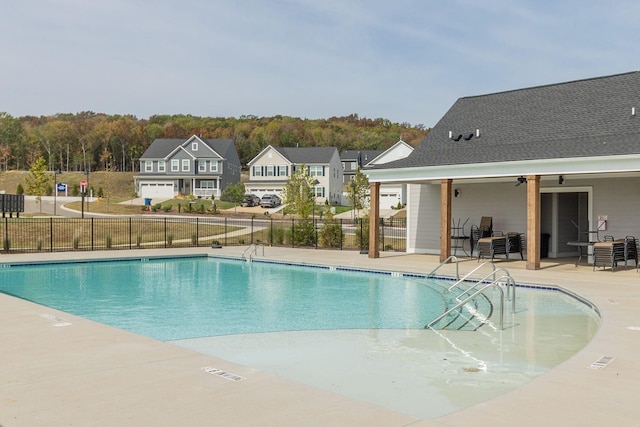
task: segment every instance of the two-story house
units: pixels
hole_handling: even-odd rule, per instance
[[[349,193],[348,185],[355,175],[356,171],[360,168],[366,175],[366,168],[384,164],[404,158],[410,155],[414,148],[402,140],[399,141],[386,150],[346,150],[341,153],[341,160],[343,168],[343,180],[344,184],[343,195],[343,204],[347,204]],[[385,209],[394,208],[399,204],[406,205],[406,184],[393,183],[395,184],[383,184],[380,189],[380,207]]]
[[[140,158],[140,175],[135,177],[135,187],[139,197],[150,198],[172,198],[179,195],[192,195],[198,197],[214,197],[219,198],[227,185],[239,182],[241,173],[241,165],[233,139],[204,139],[194,135],[186,140],[182,139],[156,139]]]
[[[357,170],[362,168],[372,160],[382,154],[384,150],[345,150],[340,155],[343,171],[343,185],[348,186],[354,177]]]
[[[306,166],[308,175],[314,178],[316,183],[313,188],[317,203],[341,204],[343,174],[339,155],[336,147],[276,147],[269,145],[248,163],[249,169],[249,179],[245,184],[246,192],[260,196],[271,193],[281,196],[286,183],[299,166]]]

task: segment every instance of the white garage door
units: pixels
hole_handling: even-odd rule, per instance
[[[140,197],[147,198],[174,198],[174,186],[172,182],[169,183],[165,182],[158,182],[142,181],[140,184]]]

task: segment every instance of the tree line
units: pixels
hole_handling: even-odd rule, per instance
[[[14,117],[5,112],[0,112],[0,170],[26,170],[40,157],[44,157],[49,171],[139,171],[139,158],[156,138],[171,138],[186,139],[193,135],[208,139],[218,138],[233,139],[243,166],[268,145],[283,147],[299,146],[304,147],[327,146],[337,147],[340,152],[347,150],[384,150],[401,139],[415,147],[430,130],[421,124],[394,123],[382,118],[373,119],[360,117],[356,114],[325,119],[307,119],[285,116],[261,117],[248,115],[237,118],[203,117],[188,115],[154,115],[147,119],[139,119],[132,115],[110,115],[86,111],[75,114],[58,114],[50,116],[30,116]]]

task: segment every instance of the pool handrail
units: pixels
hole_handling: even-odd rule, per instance
[[[491,265],[492,267],[492,271],[487,277],[495,273],[496,270],[495,265],[492,261],[486,261],[481,264],[472,270],[468,273],[462,278],[457,280],[457,282],[452,285],[452,286],[448,288],[448,291],[451,291],[462,283],[477,271],[483,267],[487,265]]]
[[[507,298],[515,299],[515,282],[512,278],[510,274],[505,268],[500,267],[495,269],[490,273],[481,279],[476,282],[476,284],[465,290],[456,297],[457,300],[466,294],[478,287],[482,283],[486,282],[490,276],[493,276],[493,280],[494,282],[503,278],[507,278],[510,279],[506,286],[507,286]],[[498,279],[495,278],[495,273],[502,271],[505,275]],[[456,286],[454,285],[448,289],[450,291]],[[509,292],[509,287],[511,285],[512,290],[513,291]]]
[[[459,279],[459,263],[458,258],[454,255],[452,255],[448,257],[443,261],[434,269],[426,276],[429,277],[433,277],[436,271],[444,265],[449,263],[449,261],[455,261],[456,271],[456,279]]]
[[[257,254],[258,248],[262,246],[262,256],[264,256],[264,244],[260,243],[253,243],[245,249],[242,254],[242,261],[246,260],[250,262],[252,261],[253,255],[254,254],[258,255]],[[248,256],[247,260],[246,253],[249,252]]]
[[[465,305],[471,300],[486,290],[490,287],[496,287],[500,292],[500,329],[504,331],[504,292],[500,284],[500,280],[506,278],[513,280],[510,276],[501,276],[501,277],[477,290],[472,294],[437,317],[426,325],[424,329],[431,328],[436,323],[445,317],[450,313]],[[512,299],[513,312],[515,313],[515,298]]]

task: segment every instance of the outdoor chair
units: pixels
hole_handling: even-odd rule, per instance
[[[610,267],[613,272],[617,266],[618,262],[625,261],[625,248],[626,246],[625,239],[620,239],[611,241],[597,242],[594,244],[593,257],[593,269],[600,266],[604,268]]]

